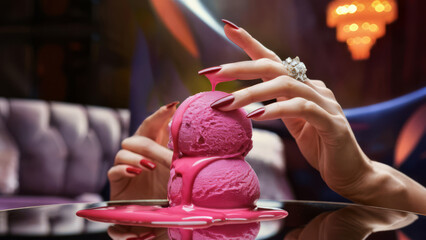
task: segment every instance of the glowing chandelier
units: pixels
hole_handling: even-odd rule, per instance
[[[384,36],[386,24],[394,21],[397,17],[397,6],[395,0],[335,0],[328,5],[327,14],[327,25],[330,27],[336,27],[337,35],[337,41],[346,42],[354,60],[358,60],[367,59],[370,55],[370,49],[375,43],[377,38]]]

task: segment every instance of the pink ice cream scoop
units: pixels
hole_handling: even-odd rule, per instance
[[[200,170],[193,181],[192,190],[192,204],[202,207],[223,208],[253,207],[260,195],[259,182],[256,174],[244,158],[252,147],[252,128],[250,120],[246,118],[246,112],[242,109],[224,112],[210,108],[211,103],[229,94],[219,91],[203,92],[190,97],[182,103],[183,108],[179,107],[174,115],[182,118],[177,139],[175,139],[179,149],[173,149],[179,151],[180,155],[173,166],[194,157],[218,158]],[[171,207],[182,204],[182,177],[172,166],[168,187],[168,196]],[[176,114],[183,110],[183,114]],[[168,146],[173,147],[173,143]]]
[[[259,198],[260,194],[259,182],[256,174],[247,162],[243,160],[237,160],[219,160],[212,163],[200,171],[194,182],[192,192],[192,201],[194,205],[202,207],[228,208],[253,207],[255,203]],[[175,206],[181,204],[182,198],[181,194],[182,190],[182,177],[176,174],[173,168],[170,174],[168,190],[168,196],[171,206]]]
[[[209,104],[229,94],[219,91],[212,91],[210,92],[201,92],[190,97],[185,100],[182,105],[187,101],[192,101],[184,113],[179,133],[178,145],[182,154],[188,156],[219,156],[231,154],[240,153],[245,157],[252,147],[252,126],[250,120],[245,117],[247,113],[242,109],[226,112],[212,109]],[[171,140],[169,146],[173,148]]]

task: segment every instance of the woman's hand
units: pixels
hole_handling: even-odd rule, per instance
[[[110,182],[111,196],[111,200],[151,199],[164,199],[167,195],[167,184],[169,176],[169,168],[172,157],[172,151],[165,147],[168,141],[168,133],[167,126],[176,109],[177,101],[162,107],[153,114],[144,120],[134,135],[122,141],[122,149],[117,153],[114,165],[108,172],[108,177]]]
[[[302,82],[289,77],[285,68],[280,58],[253,38],[243,29],[227,24],[225,28],[225,32],[229,39],[242,48],[253,60],[226,64],[222,65],[219,71],[213,72],[211,71],[207,74],[214,74],[217,78],[248,80],[261,78],[264,82],[238,91],[213,103],[211,107],[226,111],[236,109],[254,102],[276,99],[276,102],[249,113],[247,117],[257,120],[282,119],[289,131],[296,141],[302,153],[309,163],[320,172],[328,186],[343,196],[350,197],[355,193],[359,193],[359,188],[365,177],[371,170],[370,161],[360,149],[340,106],[336,100],[332,91],[328,89],[322,81],[316,80],[309,80]]]
[[[336,100],[331,90],[320,80],[309,80],[302,82],[289,77],[287,72],[279,57],[252,37],[244,30],[225,20],[225,32],[228,38],[243,49],[253,60],[226,64],[198,72],[217,79],[233,79],[248,80],[261,78],[263,82],[235,92],[213,103],[210,107],[226,111],[236,109],[254,102],[276,99],[277,101],[248,114],[247,117],[257,120],[281,119],[294,138],[300,150],[309,163],[320,172],[323,179],[329,187],[341,195],[353,201],[376,206],[407,210],[415,212],[426,213],[426,188],[392,167],[369,159],[360,148],[341,107]]]

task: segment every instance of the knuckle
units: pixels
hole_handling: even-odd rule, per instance
[[[268,58],[263,58],[256,60],[259,67],[266,73],[271,73],[276,72],[276,62]]]
[[[124,156],[125,158],[126,153],[126,150],[122,149],[120,149],[117,153],[115,157],[115,160],[114,160],[116,164],[121,158],[122,160]]]
[[[303,111],[309,112],[313,112],[317,107],[317,106],[314,102],[305,100],[305,101],[302,106],[303,106]]]
[[[276,56],[275,52],[271,51],[273,50],[267,49],[266,48],[266,52],[265,50],[267,56],[270,58],[274,58]]]
[[[336,136],[336,138],[340,139],[350,135],[350,128],[349,124],[346,119],[343,115],[338,115],[338,114],[336,115],[332,115],[331,119],[333,124]]]
[[[326,87],[325,81],[324,83],[322,80],[316,80],[317,85],[324,87]]]
[[[145,137],[140,137],[139,142],[139,146],[142,151],[146,151],[150,148],[152,147],[152,141],[149,139]]]
[[[245,93],[243,94],[246,102],[250,102],[250,103],[255,101],[256,92],[255,91],[252,87],[250,87],[245,89]]]
[[[325,95],[330,97],[334,98],[334,95],[333,91],[329,90],[331,89],[325,88],[323,91]]]
[[[108,179],[111,180],[113,176],[114,172],[113,174],[114,171],[112,167],[108,170],[107,175]]]
[[[268,58],[261,58],[255,61],[258,63],[258,64],[263,66],[264,65],[272,65],[273,63],[274,62],[270,59]]]
[[[280,83],[280,87],[283,92],[288,93],[292,93],[294,89],[296,86],[294,82],[293,82],[289,76],[284,75],[279,77],[278,78]]]
[[[332,109],[338,113],[344,112],[343,111],[343,110],[340,104],[336,101],[328,99],[327,101],[327,105],[331,106]]]
[[[315,80],[311,79],[309,80],[312,84],[313,85],[319,88],[326,88],[326,86],[324,82],[320,80]]]
[[[108,171],[107,175],[109,180],[110,178],[111,180],[112,173],[112,169],[111,167]]]
[[[153,116],[151,115],[147,117],[146,117],[142,123],[142,125],[143,127],[152,123],[153,121]]]
[[[295,104],[297,104],[299,108],[303,108],[305,104],[307,101],[306,99],[300,97],[296,97],[294,98],[293,98],[295,102]]]
[[[129,138],[124,138],[126,139],[122,140],[121,145],[122,148],[126,148],[126,147],[129,143],[131,140],[130,136]]]

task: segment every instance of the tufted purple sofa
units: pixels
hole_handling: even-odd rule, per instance
[[[109,168],[113,163],[114,157],[120,146],[122,139],[128,136],[130,114],[128,110],[53,102],[34,100],[10,99],[0,98],[0,209],[12,208],[46,204],[101,200],[100,193],[107,183],[106,174]]]

